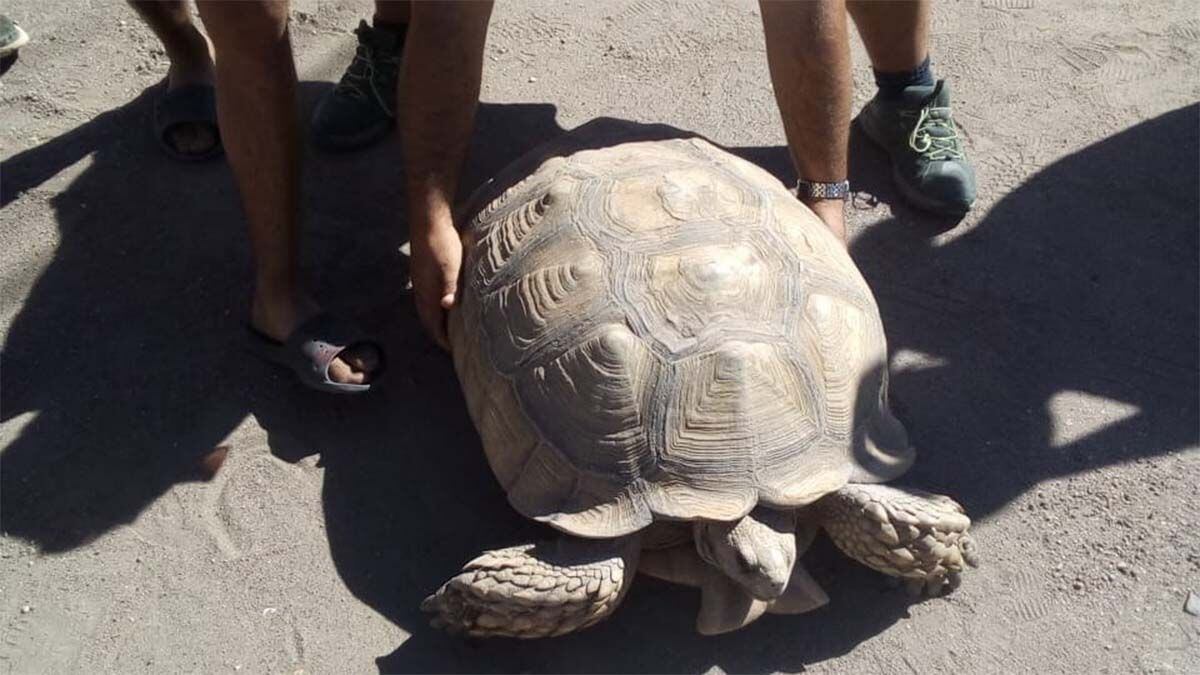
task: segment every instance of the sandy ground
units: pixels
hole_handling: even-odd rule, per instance
[[[181,166],[160,155],[150,135],[151,102],[168,63],[147,29],[120,3],[14,0],[3,6],[34,38],[0,83],[0,282],[2,503],[0,669],[6,672],[577,672],[1200,672],[1200,619],[1183,611],[1188,591],[1200,592],[1197,192],[1200,19],[1194,2],[970,0],[938,3],[932,27],[936,71],[953,82],[958,115],[980,176],[981,198],[973,213],[952,231],[898,204],[882,157],[855,135],[852,145],[851,251],[878,295],[893,355],[893,392],[922,457],[904,482],[957,495],[974,517],[984,563],[951,598],[917,603],[820,543],[808,560],[833,602],[809,616],[767,617],[740,633],[707,640],[692,634],[697,594],[643,578],[614,619],[582,634],[540,643],[463,642],[429,630],[417,608],[419,600],[480,549],[524,541],[540,532],[510,511],[485,465],[447,359],[420,336],[406,295],[397,142],[354,156],[308,158],[304,201],[306,269],[327,305],[359,317],[386,341],[392,365],[385,391],[352,401],[314,394],[242,351],[249,260],[242,222],[225,164]],[[501,2],[491,30],[482,108],[467,187],[561,130],[602,115],[671,124],[705,134],[787,179],[792,175],[766,72],[757,8],[746,2],[572,2]],[[363,1],[306,1],[292,13],[305,113],[348,61]],[[872,94],[866,60],[856,43],[856,105]],[[200,460],[221,444],[231,452],[214,478]]]

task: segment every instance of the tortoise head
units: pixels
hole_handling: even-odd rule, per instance
[[[759,507],[739,520],[730,522],[710,521],[697,521],[694,533],[698,553],[705,561],[719,569],[744,588],[755,598],[766,601],[777,599],[786,589],[797,555],[794,512]]]

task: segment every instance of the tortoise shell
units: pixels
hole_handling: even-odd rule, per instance
[[[904,430],[886,408],[886,342],[873,295],[840,241],[772,175],[699,137],[628,141],[589,150],[566,141],[521,162],[508,175],[536,166],[478,212],[464,232],[464,262],[458,305],[449,318],[455,366],[491,468],[519,513],[583,537],[617,537],[642,529],[656,520],[735,520],[756,506],[801,507],[852,481],[886,481],[907,469],[912,459]]]

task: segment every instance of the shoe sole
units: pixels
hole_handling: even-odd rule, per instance
[[[311,143],[316,149],[329,153],[340,153],[351,152],[364,149],[379,142],[391,133],[396,125],[394,121],[388,124],[372,128],[354,135],[332,137],[328,136],[320,137],[314,134],[311,135]]]
[[[29,42],[29,37],[27,33],[18,26],[14,25],[17,36],[15,40],[7,45],[0,47],[0,58],[5,57],[15,52]]]
[[[975,199],[965,207],[951,207],[930,198],[918,192],[901,179],[897,165],[891,158],[887,145],[873,134],[872,130],[862,119],[861,114],[855,121],[868,140],[887,155],[891,166],[893,183],[907,202],[921,209],[937,215],[962,217],[966,215],[974,205]]]

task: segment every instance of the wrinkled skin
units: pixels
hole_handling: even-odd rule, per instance
[[[759,507],[736,522],[698,522],[695,526],[695,539],[698,552],[703,559],[723,572],[741,586],[756,599],[767,601],[774,600],[784,593],[797,558],[794,513]]]

